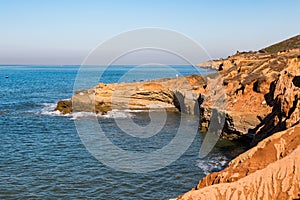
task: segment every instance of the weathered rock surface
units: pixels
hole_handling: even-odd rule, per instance
[[[99,113],[105,113],[113,109],[129,109],[134,110],[157,109],[166,109],[172,111],[180,111],[184,113],[195,114],[200,114],[200,129],[204,131],[208,130],[212,114],[212,109],[216,109],[225,119],[224,127],[221,133],[222,137],[230,140],[243,139],[247,139],[252,140],[252,145],[274,133],[291,127],[298,123],[300,118],[300,86],[300,48],[290,49],[295,46],[295,41],[300,43],[300,37],[296,36],[290,40],[285,41],[272,46],[272,50],[264,51],[273,53],[246,52],[238,53],[228,58],[210,62],[211,67],[219,70],[219,74],[213,74],[206,77],[192,76],[169,79],[161,79],[145,82],[110,84],[106,84],[100,83],[96,86],[87,90],[80,91],[73,95],[71,101],[60,101],[56,109],[65,114],[74,111],[89,111]],[[274,49],[284,49],[283,51],[274,51]],[[285,49],[284,44],[289,44]]]
[[[80,91],[73,95],[71,101],[63,101],[59,102],[56,109],[65,114],[74,111],[89,111],[99,113],[105,113],[113,109],[129,109],[134,110],[157,109],[163,108],[172,111],[178,110],[184,113],[195,114],[200,114],[200,129],[204,131],[209,129],[212,108],[217,109],[221,113],[225,115],[225,122],[221,137],[231,140],[247,138],[254,139],[252,143],[253,145],[264,138],[278,131],[284,130],[298,123],[300,118],[299,105],[300,89],[299,85],[300,69],[300,49],[293,49],[272,54],[252,52],[248,53],[239,53],[224,60],[214,61],[214,65],[223,68],[219,73],[222,78],[215,79],[216,74],[210,75],[208,77],[192,76],[169,79],[161,79],[145,82],[110,84],[106,84],[100,83],[96,86],[87,90]],[[225,106],[218,105],[218,100],[225,102]],[[221,87],[213,87],[219,83]]]
[[[256,171],[264,168],[271,163],[276,161],[284,157],[289,153],[293,151],[300,143],[300,126],[296,126],[285,131],[277,133],[267,138],[262,141],[256,146],[244,153],[239,156],[229,163],[228,167],[221,172],[211,174],[207,176],[199,182],[197,188],[201,188],[210,185],[220,183],[226,183],[235,181],[252,173]]]
[[[222,133],[223,137],[229,139],[237,139],[246,135],[251,136],[255,135],[254,144],[266,137],[278,131],[284,130],[298,123],[300,118],[299,105],[300,90],[298,78],[300,75],[300,49],[294,49],[272,54],[255,52],[243,53],[239,53],[228,58],[212,62],[212,67],[217,69],[222,68],[219,73],[222,75],[224,87],[216,90],[217,93],[222,92],[221,89],[226,91],[226,97],[227,101],[225,110],[226,116],[225,126]],[[211,105],[205,100],[201,107],[201,128],[205,130],[209,124],[210,112]],[[208,94],[207,99],[211,98]]]
[[[230,140],[245,139],[255,147],[234,159],[224,170],[208,175],[201,180],[195,189],[183,195],[180,199],[295,199],[300,198],[300,145],[300,49],[290,41],[286,41],[263,51],[255,52],[238,53],[228,58],[204,63],[202,66],[208,66],[218,70],[220,76],[214,74],[204,77],[194,75],[172,79],[160,79],[152,81],[135,83],[106,84],[100,83],[96,86],[87,90],[76,92],[70,101],[60,101],[55,108],[63,113],[82,111],[87,111],[99,113],[105,113],[113,109],[129,109],[134,110],[157,109],[164,109],[191,114],[199,114],[200,118],[199,129],[208,130],[211,123],[211,119],[217,111],[217,115],[224,116],[225,120],[224,128],[220,133],[222,137]],[[294,37],[293,42],[300,39],[300,37]],[[284,44],[291,44],[288,48],[284,48]]]
[[[196,188],[178,198],[178,200],[189,200],[214,199],[223,200],[264,199],[300,199],[300,126],[298,125],[285,131],[279,132],[271,136],[260,142],[257,146],[242,154],[230,162],[227,168],[219,172],[209,174],[200,181]]]
[[[300,86],[300,36],[296,36],[290,40],[274,45],[259,52],[238,53],[226,59],[204,63],[220,71],[224,79],[223,82],[227,97],[225,126],[222,133],[223,137],[230,139],[236,139],[241,137],[245,134],[252,137],[253,148],[242,154],[230,162],[224,170],[209,174],[202,179],[195,188],[178,198],[183,200],[206,199],[230,200],[257,199],[300,199],[300,121]],[[202,129],[207,126],[210,115],[209,101],[204,101],[201,105]]]
[[[67,100],[63,100],[58,102],[56,107],[55,110],[58,110],[63,114],[71,113],[72,111],[72,102]]]
[[[66,113],[83,111],[87,111],[99,113],[105,113],[113,109],[124,110],[124,109],[137,110],[160,109],[162,108],[171,111],[180,111],[185,113],[194,114],[199,109],[198,100],[199,96],[204,90],[203,86],[205,81],[203,77],[195,75],[186,77],[182,77],[174,79],[160,79],[153,81],[129,83],[107,84],[100,83],[95,87],[83,91],[79,91],[75,93],[70,101],[59,101],[55,110],[58,110],[65,114]]]

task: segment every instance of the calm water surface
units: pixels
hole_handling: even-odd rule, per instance
[[[202,139],[200,132],[190,147],[180,158],[169,166],[153,172],[141,174],[135,174],[118,171],[106,166],[94,158],[86,149],[82,143],[76,131],[74,120],[80,120],[85,116],[79,115],[63,116],[52,110],[58,100],[70,98],[73,92],[73,86],[79,66],[0,66],[0,193],[0,199],[166,199],[173,198],[195,187],[199,179],[209,172],[220,169],[234,155],[239,152],[242,148],[226,142],[219,142],[212,152],[203,160],[198,159],[198,154]],[[165,127],[156,139],[150,140],[133,140],[129,135],[121,134],[114,121],[114,117],[132,117],[136,123],[142,123],[150,119],[147,113],[112,113],[111,116],[99,118],[99,122],[104,126],[110,139],[121,148],[137,151],[149,151],[154,148],[160,148],[173,138],[180,119],[180,114],[169,114]],[[175,77],[176,75],[173,71],[165,70],[154,67],[139,71],[134,75],[126,77],[129,82],[140,79],[144,80],[162,77]],[[116,82],[127,72],[134,67],[128,66],[114,66],[107,70],[101,78],[102,82],[109,83]],[[174,68],[182,75],[193,74],[197,72],[192,66],[175,66]],[[200,70],[203,74],[211,72]],[[91,67],[91,77],[94,71]]]

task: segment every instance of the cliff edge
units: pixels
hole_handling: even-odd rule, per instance
[[[211,62],[209,67],[217,69],[223,78],[223,90],[226,90],[226,110],[222,111],[226,114],[226,119],[225,126],[222,133],[222,137],[233,140],[245,137],[254,138],[253,145],[276,132],[281,131],[293,126],[298,123],[300,118],[299,105],[300,89],[299,85],[300,75],[300,48],[296,48],[273,53],[248,52],[238,53],[225,59],[217,60]],[[205,102],[201,106],[202,111],[200,116],[202,129],[206,129],[209,125],[210,115],[210,105]],[[206,63],[200,66],[209,64]]]
[[[134,83],[105,84],[101,83],[94,87],[86,90],[76,92],[70,101],[60,101],[55,108],[63,113],[86,111],[104,113],[114,109],[129,109],[134,110],[161,109],[199,115],[200,121],[199,128],[203,131],[208,131],[213,114],[225,116],[225,123],[223,129],[219,133],[221,137],[230,140],[240,140],[253,148],[237,157],[229,163],[228,167],[221,171],[210,174],[200,180],[196,188],[177,199],[295,199],[300,198],[300,156],[300,124],[300,35],[256,52],[240,52],[225,59],[210,61],[198,66],[213,68],[219,72],[203,77],[195,75],[170,79],[159,79],[151,81]],[[225,102],[225,106],[219,106],[214,102]]]
[[[202,179],[199,183],[196,188],[178,198],[178,200],[199,200],[206,199],[231,200],[262,199],[267,200],[280,199],[291,200],[300,198],[300,127],[299,125],[285,131],[277,133],[260,142],[257,146],[242,154],[230,162],[227,168],[219,172],[210,174]]]
[[[227,120],[222,134],[226,137],[238,137],[247,136],[251,137],[251,142],[252,148],[231,161],[226,168],[221,171],[209,174],[202,179],[195,188],[178,198],[178,200],[225,199],[235,200],[252,199],[300,199],[300,159],[299,155],[300,151],[300,100],[300,50],[299,46],[300,42],[300,35],[266,48],[257,52],[250,52],[238,53],[228,58],[204,63],[203,65],[211,64],[209,67],[219,70],[223,77],[227,95]],[[210,109],[205,109],[208,114]],[[204,103],[202,107],[206,108]]]
[[[76,92],[70,101],[62,101],[58,102],[56,109],[65,114],[71,112],[89,111],[99,113],[105,113],[114,109],[120,110],[125,109],[135,110],[164,109],[171,111],[178,111],[189,114],[197,114],[200,118],[199,129],[204,132],[208,130],[213,110],[217,110],[220,116],[225,116],[225,122],[223,130],[219,133],[221,137],[230,140],[243,140],[248,144],[253,146],[263,139],[279,131],[285,130],[299,123],[300,117],[300,48],[295,48],[300,41],[300,35],[280,43],[276,44],[275,47],[286,48],[281,51],[263,51],[238,53],[225,59],[211,61],[209,67],[217,69],[218,73],[213,74],[203,77],[196,75],[184,77],[161,79],[145,82],[106,84],[100,83],[95,87],[85,90]],[[223,102],[226,106],[219,106],[214,102]],[[200,66],[207,65],[206,63]]]

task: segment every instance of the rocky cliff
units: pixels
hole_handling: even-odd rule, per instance
[[[110,84],[106,84],[100,83],[96,86],[87,90],[76,92],[70,101],[60,101],[55,109],[65,113],[80,111],[90,111],[98,113],[105,113],[113,109],[129,109],[134,110],[157,109],[166,109],[172,111],[180,111],[184,113],[200,115],[200,129],[204,131],[208,130],[213,109],[217,110],[220,115],[225,116],[225,125],[220,135],[224,138],[231,140],[241,139],[245,139],[254,145],[261,140],[274,133],[291,127],[298,123],[300,118],[299,105],[300,89],[299,85],[300,73],[300,49],[296,48],[273,53],[248,52],[238,53],[228,58],[210,62],[210,67],[218,69],[218,73],[203,77],[195,75],[170,79],[161,79],[145,82]],[[283,45],[278,45],[282,48]]]
[[[153,81],[129,83],[107,84],[100,83],[96,86],[87,90],[79,91],[75,93],[70,101],[67,100],[59,101],[56,108],[58,110],[65,114],[72,112],[87,111],[99,113],[105,113],[113,109],[122,110],[127,109],[134,110],[165,109],[171,111],[180,111],[184,113],[193,114],[198,111],[198,99],[201,93],[204,93],[205,89],[205,78],[195,75],[190,76],[171,79],[158,79]]]
[[[217,68],[222,76],[224,86],[221,90],[226,90],[227,100],[225,114],[226,112],[226,121],[222,136],[228,139],[235,139],[240,138],[246,135],[251,137],[255,137],[253,144],[270,135],[278,131],[284,130],[294,125],[299,122],[299,100],[300,90],[298,81],[300,77],[300,49],[294,49],[272,54],[255,52],[241,53],[236,54],[226,59],[219,60],[213,62],[212,67]],[[203,112],[201,113],[202,121],[201,128],[207,128],[210,115],[210,105],[204,102],[201,106]]]
[[[206,200],[210,199],[227,200],[232,200],[261,199],[268,200],[279,199],[290,200],[300,198],[300,126],[298,125],[285,131],[279,132],[260,142],[257,146],[242,154],[230,162],[227,168],[219,172],[210,174],[203,178],[199,183],[196,188],[178,198],[178,200]]]
[[[199,115],[200,119],[199,129],[208,130],[211,122],[211,118],[215,115],[224,116],[225,122],[223,129],[218,133],[224,138],[231,140],[241,139],[254,147],[233,160],[225,170],[207,175],[201,180],[195,189],[183,195],[178,199],[295,199],[300,198],[300,170],[300,162],[299,158],[300,148],[300,50],[293,42],[300,40],[300,36],[257,52],[248,52],[238,53],[225,59],[210,61],[199,66],[214,68],[219,72],[203,77],[195,75],[171,79],[160,79],[146,82],[109,84],[100,83],[96,86],[87,90],[76,92],[70,101],[60,101],[55,109],[65,113],[83,111],[89,111],[99,113],[105,113],[113,109],[130,109],[134,110],[161,109]]]
[[[209,174],[202,179],[195,188],[178,198],[183,200],[206,199],[242,199],[300,199],[300,124],[300,105],[299,101],[300,93],[300,48],[296,46],[300,43],[300,35],[291,39],[264,49],[263,51],[256,52],[238,53],[228,58],[204,63],[210,67],[219,70],[222,75],[227,96],[226,117],[226,122],[222,135],[227,138],[240,138],[244,135],[251,137],[252,148],[231,161],[224,170]],[[203,107],[202,117],[209,118],[210,112],[209,105],[204,102],[201,106]],[[206,122],[202,126],[207,126]]]

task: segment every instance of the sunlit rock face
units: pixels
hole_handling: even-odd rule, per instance
[[[224,200],[231,199],[235,200],[254,199],[298,199],[300,195],[300,126],[298,125],[285,131],[276,133],[260,142],[257,146],[242,154],[230,162],[227,168],[221,171],[210,174],[203,178],[199,183],[196,188],[179,197],[180,200],[191,200],[214,199]]]

